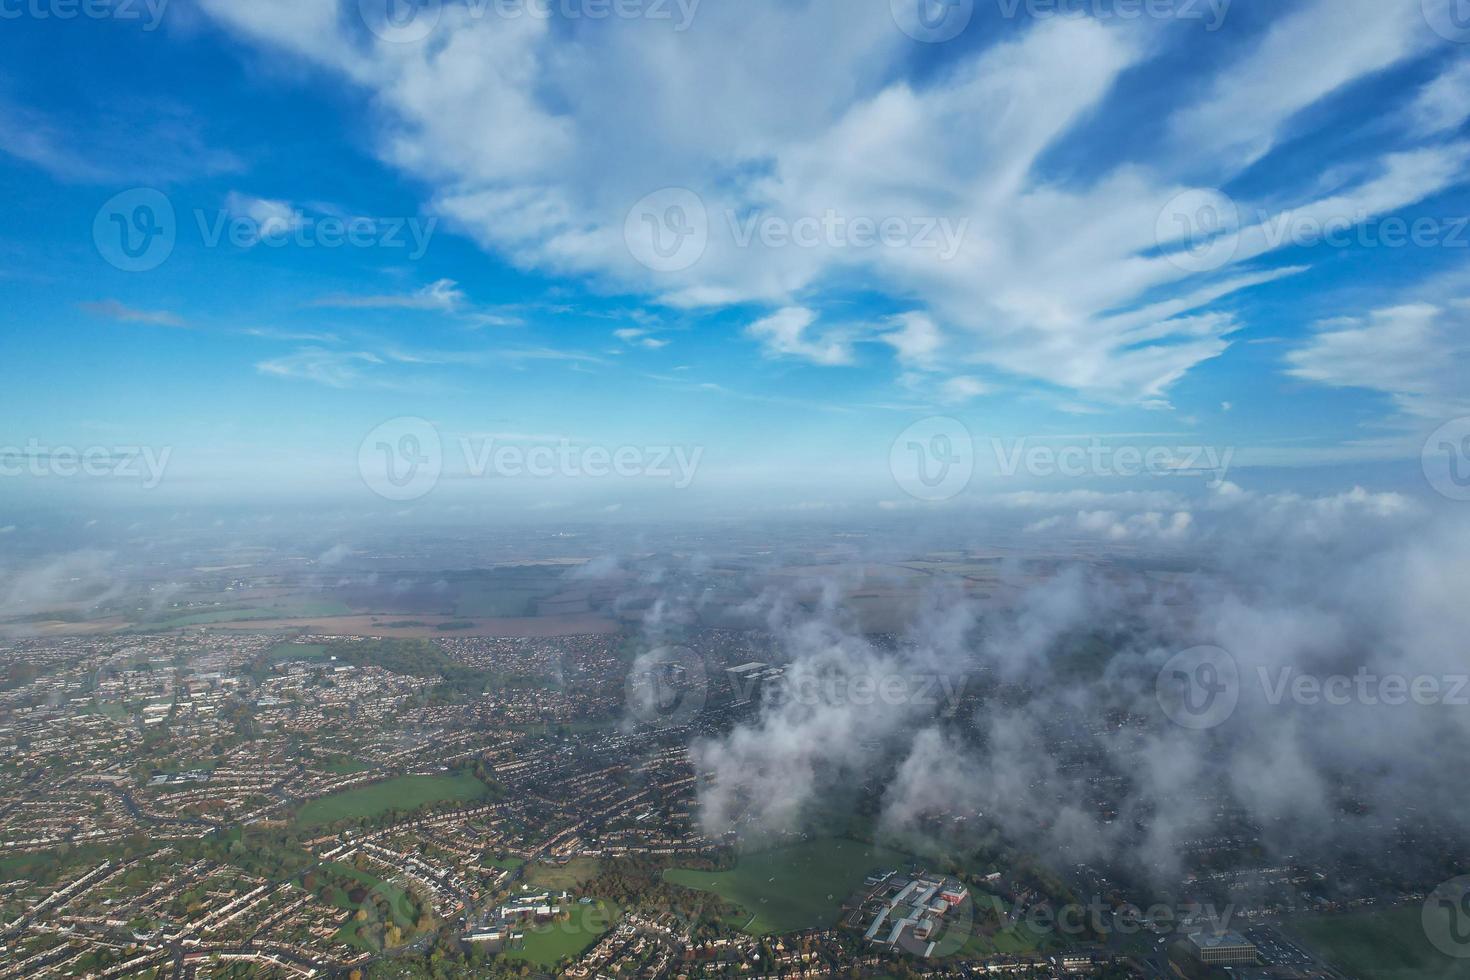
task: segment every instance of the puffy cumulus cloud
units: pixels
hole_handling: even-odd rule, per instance
[[[848,340],[840,336],[832,335],[813,337],[809,332],[818,316],[808,309],[794,307],[781,310],[750,325],[747,334],[760,342],[765,353],[772,357],[793,357],[829,366],[853,363],[853,352]]]
[[[1270,859],[1357,854],[1388,863],[1425,858],[1394,849],[1409,820],[1417,831],[1470,841],[1462,786],[1442,761],[1470,748],[1470,717],[1452,698],[1470,696],[1462,637],[1470,633],[1470,520],[1407,510],[1395,497],[1356,490],[1332,498],[1270,497],[1233,488],[1199,514],[1215,527],[1187,565],[1074,564],[1052,575],[1020,566],[986,599],[950,592],[932,599],[891,647],[841,626],[842,587],[834,584],[813,613],[768,596],[772,627],[791,660],[785,680],[753,721],[695,746],[705,828],[753,835],[814,829],[858,794],[878,801],[879,835],[912,844],[916,837],[977,840],[994,827],[1011,843],[1061,866],[1079,861],[1113,864],[1165,884],[1191,868],[1191,848],[1208,848],[1226,813],[1259,829]],[[1207,643],[1227,650],[1235,663],[1238,706],[1215,728],[1191,731],[1170,722],[1156,694],[1161,672],[1176,653]],[[878,700],[798,696],[802,684],[886,673],[949,677],[949,698]],[[1273,513],[1281,520],[1311,521],[1314,547],[1284,547],[1249,526]],[[1345,700],[1293,696],[1293,680],[1369,677]],[[1392,697],[1375,679],[1434,680],[1438,696],[1423,703]],[[1242,546],[1218,547],[1231,534]]]
[[[1379,156],[1354,162],[1355,178],[1322,198],[1316,173],[1299,188],[1275,188],[1214,262],[1186,252],[1199,210],[1180,207],[1181,194],[1224,183],[1285,137],[1299,114],[1361,78],[1417,56],[1432,39],[1416,0],[1314,0],[1284,13],[1273,27],[1232,50],[1203,85],[1177,85],[1167,119],[1176,149],[1099,169],[1086,154],[1075,179],[1059,179],[1042,162],[1105,108],[1119,78],[1156,58],[1175,37],[1157,23],[1041,18],[924,71],[885,4],[705,3],[688,24],[644,17],[597,22],[500,15],[506,5],[448,2],[422,42],[374,36],[346,0],[200,0],[218,24],[262,47],[303,60],[367,93],[382,157],[432,187],[432,207],[486,247],[525,269],[582,277],[691,309],[755,303],[769,313],[752,335],[768,351],[837,366],[851,361],[847,341],[822,325],[854,285],[886,295],[911,315],[905,326],[884,335],[902,369],[929,366],[957,378],[939,391],[951,401],[974,397],[983,371],[1035,379],[1103,401],[1156,403],[1190,368],[1223,353],[1241,322],[1212,304],[1300,269],[1252,266],[1289,242],[1272,231],[1282,221],[1371,218],[1418,201],[1465,178],[1468,150],[1427,132],[1426,111],[1406,112]],[[694,191],[707,218],[708,240],[684,269],[656,273],[638,262],[625,239],[634,205],[669,187]],[[700,229],[685,208],[680,233]]]
[[[1260,493],[1227,481],[1200,496],[1162,491],[1094,491],[1026,492],[1004,495],[985,503],[1012,512],[1043,514],[1024,524],[1028,536],[1095,540],[1118,544],[1132,543],[1163,548],[1195,549],[1206,546],[1231,551],[1268,547],[1348,547],[1363,550],[1380,545],[1419,524],[1427,514],[1422,504],[1405,495],[1356,487],[1338,494],[1315,496],[1287,492]]]
[[[1028,526],[1027,532],[1040,533],[1072,528],[1081,533],[1115,542],[1142,540],[1157,542],[1183,541],[1187,538],[1193,526],[1193,516],[1189,512],[1179,511],[1170,515],[1154,512],[1123,516],[1111,511],[1082,511],[1070,520],[1059,517],[1048,518]]]

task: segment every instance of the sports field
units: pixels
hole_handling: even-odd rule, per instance
[[[593,945],[617,920],[621,912],[614,903],[598,901],[588,905],[574,904],[568,921],[554,922],[535,930],[527,929],[523,947],[505,952],[506,958],[523,960],[547,969],[553,968],[564,958],[577,956]]]
[[[469,772],[429,776],[418,775],[398,777],[329,795],[306,803],[297,814],[296,821],[300,827],[321,826],[343,820],[378,816],[393,810],[404,812],[443,802],[479,800],[488,795],[488,788]]]
[[[1289,931],[1301,938],[1313,951],[1350,975],[1366,980],[1464,980],[1470,973],[1465,960],[1454,960],[1438,951],[1426,938],[1420,905],[1380,911],[1300,918],[1290,922]]]
[[[907,867],[914,859],[903,853],[842,838],[820,838],[811,841],[742,856],[733,872],[716,872],[670,869],[663,875],[669,883],[713,893],[747,911],[749,920],[738,924],[752,935],[790,932],[809,928],[832,926],[837,922],[842,903],[861,886],[866,876],[876,870],[895,870]]]

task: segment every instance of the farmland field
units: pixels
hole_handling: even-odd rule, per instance
[[[344,820],[379,816],[392,810],[409,811],[435,803],[476,801],[488,795],[488,788],[468,772],[429,776],[402,776],[329,795],[306,803],[297,814],[296,821],[299,826],[311,827],[329,824]]]
[[[862,884],[865,877],[876,869],[890,870],[908,867],[913,858],[900,852],[841,838],[825,838],[741,856],[734,871],[710,872],[676,869],[666,871],[663,878],[670,883],[710,892],[745,909],[751,918],[745,923],[736,923],[754,936],[835,925],[843,902]]]

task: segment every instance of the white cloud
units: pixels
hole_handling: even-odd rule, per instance
[[[1231,171],[1256,161],[1275,145],[1284,127],[1296,114],[1361,77],[1389,67],[1434,40],[1421,14],[1420,0],[1312,0],[1273,23],[1257,48],[1223,69],[1204,101],[1179,112],[1171,122],[1178,141],[1194,159],[1217,161]]]
[[[853,363],[853,354],[850,344],[843,338],[830,335],[812,339],[807,332],[817,319],[815,311],[791,306],[750,325],[747,329],[748,335],[761,342],[764,354],[771,357],[793,357],[826,366],[846,365]]]
[[[879,339],[894,348],[896,356],[901,363],[923,368],[932,367],[936,356],[943,346],[943,335],[931,317],[922,313],[912,312],[895,318],[898,329],[882,334]]]
[[[1412,121],[1422,135],[1433,135],[1458,129],[1470,118],[1470,57],[1454,63],[1421,90],[1410,110]]]
[[[1286,354],[1289,373],[1297,378],[1335,387],[1355,387],[1381,392],[1390,396],[1401,411],[1418,417],[1439,418],[1470,413],[1470,399],[1465,380],[1470,374],[1470,300],[1438,305],[1423,302],[1377,310],[1363,318],[1333,320],[1318,324],[1318,330],[1305,345]]]
[[[945,380],[940,386],[940,397],[942,401],[952,404],[958,404],[966,402],[985,394],[989,389],[977,379],[969,376],[957,376]]]
[[[1241,322],[1210,304],[1298,270],[1241,267],[1293,243],[1272,239],[1271,226],[1249,221],[1236,251],[1219,269],[1198,272],[1159,252],[1159,216],[1204,173],[1228,177],[1276,144],[1295,115],[1351,83],[1419,53],[1427,32],[1416,0],[1315,0],[1291,11],[1219,70],[1197,105],[1183,88],[1170,124],[1183,150],[1064,183],[1048,177],[1037,162],[1102,105],[1119,78],[1152,58],[1164,32],[1085,19],[1039,19],[1011,39],[965,54],[921,80],[906,76],[913,51],[883,4],[707,4],[686,33],[649,20],[553,31],[544,19],[475,16],[473,6],[445,5],[435,37],[422,44],[387,43],[349,29],[334,0],[202,0],[216,19],[262,44],[297,54],[367,90],[378,113],[381,156],[435,187],[432,206],[485,246],[522,268],[577,276],[693,309],[757,303],[773,312],[750,328],[768,354],[832,365],[852,364],[856,337],[839,330],[813,335],[814,325],[831,316],[822,292],[856,283],[906,302],[909,319],[883,337],[904,371],[926,368],[941,355],[958,378],[978,366],[1084,393],[1091,401],[1165,404],[1165,395],[1191,368],[1224,352]],[[1470,161],[1463,146],[1388,152],[1362,169],[1373,176],[1315,202],[1312,191],[1275,190],[1267,214],[1359,220],[1409,204],[1465,178]],[[651,193],[671,186],[695,190],[707,211],[709,239],[698,262],[683,271],[653,274],[634,259],[623,238],[630,207]],[[823,241],[810,248],[741,241],[733,229],[755,214],[791,224],[832,214],[844,222],[899,220],[912,232],[902,247]]]
[[[169,311],[152,311],[136,309],[114,299],[84,303],[79,305],[82,310],[90,314],[123,322],[172,327],[183,327],[187,325],[181,317]]]
[[[234,218],[246,220],[254,234],[255,241],[282,237],[301,227],[304,222],[304,215],[289,202],[255,197],[232,191],[226,197],[225,208]]]
[[[334,295],[317,300],[313,305],[321,307],[356,309],[398,309],[453,312],[464,306],[467,297],[454,280],[442,279],[412,292],[403,294],[349,295]]]
[[[385,360],[369,352],[332,351],[313,347],[303,349],[285,356],[256,363],[259,373],[281,378],[309,381],[334,388],[344,389],[368,386],[382,386],[382,382],[374,380],[372,369],[383,364]]]
[[[651,331],[641,328],[623,328],[614,331],[614,337],[627,344],[651,350],[661,349],[669,345],[670,341],[651,335]]]

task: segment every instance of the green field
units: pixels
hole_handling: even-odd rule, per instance
[[[1040,931],[1029,922],[1021,921],[1007,928],[997,928],[1001,923],[993,919],[998,910],[1003,917],[1009,913],[1003,900],[975,889],[971,889],[974,909],[974,926],[965,942],[953,955],[967,958],[997,955],[1014,955],[1028,953],[1058,945],[1056,935]]]
[[[343,603],[329,600],[286,599],[281,601],[254,603],[243,605],[212,607],[198,606],[193,613],[181,608],[176,614],[163,614],[138,625],[148,629],[171,629],[191,626],[273,619],[322,617],[350,615],[353,610]]]
[[[382,934],[389,921],[405,934],[399,945],[408,943],[415,933],[415,901],[403,888],[347,864],[330,861],[326,866],[337,876],[360,885],[370,893],[374,893],[386,900],[389,909],[388,922],[379,921],[376,907],[366,921],[358,921],[354,916],[345,923],[336,935],[339,940],[364,952],[379,952],[383,949]],[[367,903],[357,904],[344,897],[337,903],[345,912],[354,913],[360,908],[368,907]]]
[[[331,655],[325,645],[314,644],[283,643],[274,647],[266,653],[265,657],[268,662],[273,663],[296,661],[324,661],[329,660]]]
[[[735,870],[727,872],[708,872],[677,869],[666,871],[663,877],[670,883],[713,893],[747,911],[751,918],[740,926],[755,936],[835,925],[843,902],[862,885],[866,876],[876,870],[902,869],[912,863],[912,856],[847,839],[826,838],[741,856]]]
[[[553,968],[564,958],[578,956],[593,945],[617,920],[620,914],[618,907],[611,903],[599,901],[589,905],[573,904],[569,921],[552,923],[534,930],[528,929],[522,947],[505,953],[506,958],[523,960],[548,969]]]
[[[1470,975],[1466,962],[1454,960],[1435,949],[1425,936],[1420,905],[1378,911],[1296,919],[1290,925],[1290,930],[1315,952],[1350,975],[1366,980],[1461,980]]]
[[[525,882],[534,890],[567,891],[575,890],[595,876],[600,869],[600,862],[594,858],[574,858],[563,865],[553,864],[537,864],[526,871]]]
[[[343,820],[378,816],[393,810],[406,812],[436,803],[480,800],[488,795],[488,788],[470,773],[458,773],[439,776],[403,776],[336,793],[306,803],[299,811],[295,820],[300,827],[312,827],[330,824]]]
[[[340,775],[354,774],[369,771],[373,768],[372,764],[353,758],[344,756],[331,759],[321,763],[321,768],[328,772]]]
[[[496,859],[492,859],[486,862],[486,865],[501,870],[515,870],[524,866],[526,862],[522,858],[511,856],[502,860]]]

